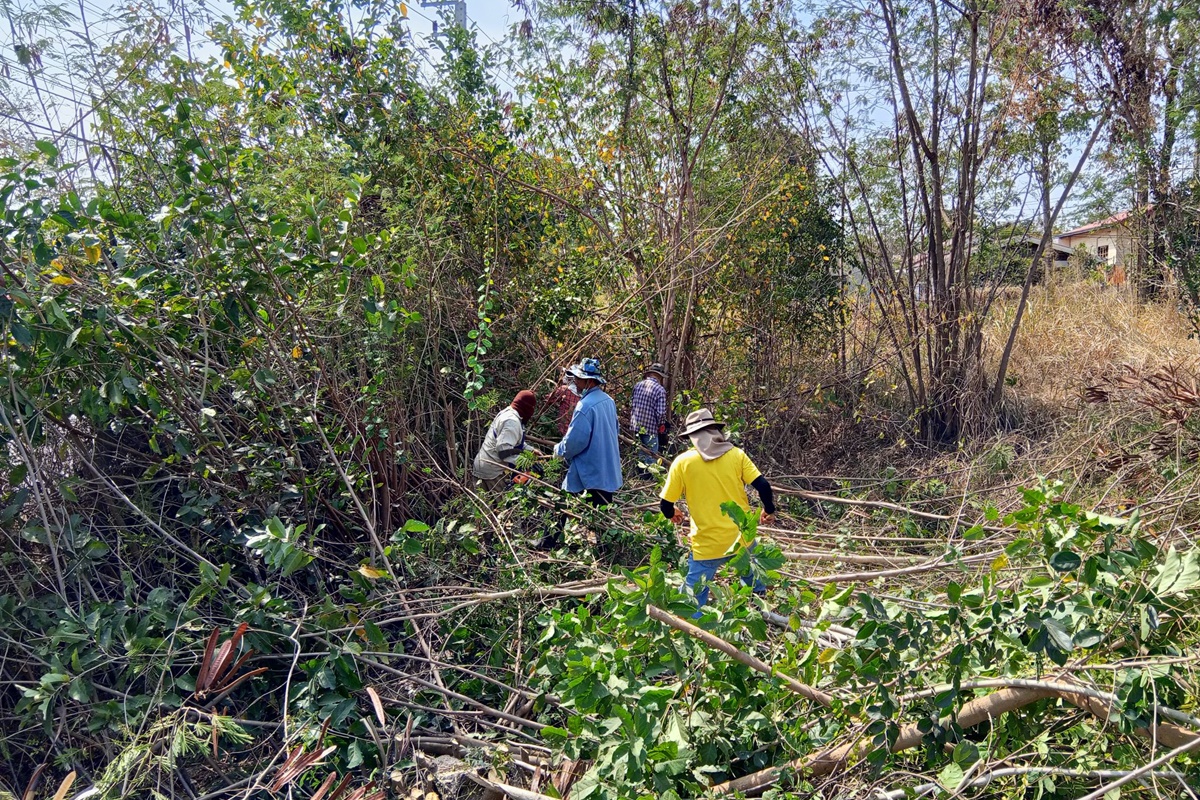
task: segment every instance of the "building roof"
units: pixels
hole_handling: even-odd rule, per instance
[[[1051,249],[1057,253],[1066,256],[1074,255],[1074,250],[1068,246],[1062,245],[1052,240],[1048,244],[1048,249]],[[1036,248],[1040,243],[1040,237],[1031,235],[1028,235],[1022,238],[1025,243],[1033,245]]]
[[[1114,227],[1124,224],[1134,212],[1131,210],[1126,210],[1113,215],[1097,222],[1087,224],[1064,233],[1058,234],[1058,238],[1066,238],[1081,235],[1105,228]],[[1146,213],[1149,214],[1153,212],[1153,204],[1146,207]]]

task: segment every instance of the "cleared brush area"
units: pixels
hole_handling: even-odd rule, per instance
[[[1200,304],[1200,57],[1200,19],[1186,2],[653,0],[96,2],[24,1],[0,6],[0,308],[0,800],[673,800],[758,796],[780,800],[1200,800],[1200,375],[1191,310],[1167,299],[1174,287]],[[1128,280],[1120,291],[1083,275]]]

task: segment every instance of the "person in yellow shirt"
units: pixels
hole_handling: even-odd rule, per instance
[[[680,436],[691,441],[693,448],[675,458],[671,464],[660,497],[660,512],[679,526],[685,518],[674,504],[686,497],[690,519],[690,550],[686,584],[695,594],[698,610],[693,616],[699,618],[709,596],[708,584],[722,566],[734,556],[730,552],[740,535],[737,524],[720,509],[723,503],[732,501],[748,511],[749,507],[745,486],[750,485],[758,491],[764,511],[761,522],[769,524],[774,521],[775,506],[770,485],[749,457],[725,437],[723,423],[716,420],[709,409],[700,409],[688,415]],[[765,591],[765,586],[756,581],[755,592]],[[742,575],[743,582],[749,584],[750,576]]]

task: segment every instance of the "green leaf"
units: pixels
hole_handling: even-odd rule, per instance
[[[973,742],[964,740],[959,742],[955,747],[952,755],[953,761],[965,770],[979,760],[980,754],[978,746]]]
[[[1160,596],[1179,594],[1187,591],[1200,582],[1200,551],[1193,550],[1181,556],[1172,545],[1168,551],[1164,562],[1150,586],[1151,591]]]
[[[33,344],[33,336],[31,331],[19,318],[14,315],[10,325],[10,331],[15,341],[19,344],[25,347],[31,347]]]
[[[962,594],[962,586],[955,582],[951,581],[946,588],[946,593],[948,598],[952,604],[958,603]]]
[[[1082,564],[1082,559],[1078,554],[1071,551],[1063,550],[1052,555],[1050,559],[1050,566],[1058,572],[1063,573],[1072,571],[1078,568]]]
[[[540,730],[541,736],[548,741],[555,743],[564,742],[570,737],[570,733],[565,729],[553,726],[546,726]]]
[[[68,692],[68,696],[72,699],[82,703],[87,703],[91,701],[89,686],[85,680],[77,677],[70,682]]]
[[[1042,619],[1042,623],[1052,643],[1060,650],[1065,653],[1071,652],[1074,647],[1073,639],[1066,627],[1062,622],[1052,617],[1047,617]]]
[[[963,768],[956,763],[953,762],[946,765],[938,774],[938,780],[942,787],[948,791],[955,791],[962,782],[965,776]]]
[[[34,143],[37,150],[43,154],[49,159],[53,160],[59,155],[59,149],[51,142],[43,140],[39,140]]]
[[[34,246],[33,251],[35,262],[40,266],[47,266],[54,258],[54,250],[41,241],[38,241]]]

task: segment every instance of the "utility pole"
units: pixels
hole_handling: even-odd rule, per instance
[[[465,29],[467,25],[466,0],[421,0],[421,7],[428,9],[432,9],[453,8],[454,18],[454,24]],[[436,37],[438,34],[438,23],[434,20],[433,27],[433,32]]]

